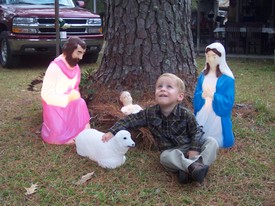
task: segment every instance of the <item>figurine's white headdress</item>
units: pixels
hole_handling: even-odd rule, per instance
[[[221,57],[218,59],[220,59],[219,63],[219,67],[222,73],[234,79],[234,76],[232,72],[226,62],[226,56],[224,46],[220,43],[216,42],[214,43],[213,43],[207,46],[206,49],[208,48],[212,49],[216,49],[221,53]]]

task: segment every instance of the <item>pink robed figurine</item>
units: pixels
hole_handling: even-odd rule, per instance
[[[90,118],[89,112],[85,101],[81,97],[79,91],[79,85],[81,77],[80,69],[77,63],[81,60],[85,52],[86,46],[85,42],[77,37],[71,37],[64,45],[62,54],[51,62],[45,74],[41,91],[43,110],[43,122],[41,134],[44,141],[51,144],[74,144],[74,138],[82,131],[86,128],[90,128],[89,122]]]

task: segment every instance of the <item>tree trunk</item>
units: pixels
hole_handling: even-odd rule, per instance
[[[173,73],[183,78],[196,78],[196,74],[195,57],[190,23],[191,13],[191,0],[106,0],[106,46],[99,69],[94,75],[95,79],[101,84],[106,85],[110,88],[117,90],[133,89],[142,90],[154,87],[156,80],[160,74],[167,72]],[[188,85],[192,87],[195,85]]]

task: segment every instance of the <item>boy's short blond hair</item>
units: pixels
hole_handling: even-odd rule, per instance
[[[162,77],[168,77],[175,80],[176,82],[177,88],[178,86],[179,91],[184,93],[185,91],[185,84],[182,79],[181,80],[178,76],[171,73],[164,73],[157,79],[160,79]]]

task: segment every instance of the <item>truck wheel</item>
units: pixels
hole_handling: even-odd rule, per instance
[[[97,59],[98,59],[99,53],[97,52],[92,52],[94,53],[89,53],[84,55],[84,60],[83,58],[84,62],[89,63],[96,63]]]
[[[1,65],[5,68],[10,68],[12,67],[14,62],[14,58],[11,53],[10,46],[7,38],[7,34],[5,31],[0,34],[0,59]]]

